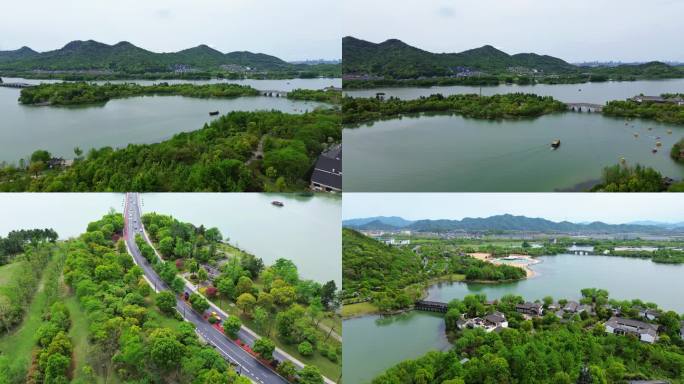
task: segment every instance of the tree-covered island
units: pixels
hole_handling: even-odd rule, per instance
[[[511,119],[542,116],[541,115],[565,111],[567,108],[565,104],[547,96],[540,96],[532,94],[515,93],[489,96],[481,96],[474,94],[458,94],[446,96],[438,94],[413,100],[404,100],[392,97],[387,99],[377,98],[359,98],[345,97],[342,103],[343,119],[344,124],[355,124],[397,117],[403,114],[411,114],[425,112],[431,112],[452,113],[471,118],[484,119]]]
[[[229,83],[207,84],[171,84],[164,82],[151,85],[142,85],[134,83],[109,83],[101,84],[82,82],[59,82],[57,83],[44,83],[22,89],[19,99],[20,103],[26,105],[51,105],[58,106],[81,105],[105,103],[113,99],[141,96],[180,96],[196,98],[210,98],[214,99],[243,97],[244,96],[260,96],[262,92],[249,86]],[[323,102],[331,104],[340,104],[341,92],[334,90],[318,90],[296,89],[288,92],[283,92],[284,96],[291,99]]]

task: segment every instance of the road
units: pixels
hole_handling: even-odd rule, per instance
[[[262,364],[261,362],[228,339],[225,335],[213,327],[198,313],[193,310],[184,300],[178,299],[176,308],[185,320],[194,324],[198,334],[217,350],[224,358],[236,366],[237,371],[256,383],[267,384],[287,384],[287,381]],[[126,194],[124,217],[125,222],[124,235],[127,247],[136,264],[143,269],[145,278],[157,292],[169,289],[152,267],[142,255],[135,241],[135,234],[143,234],[141,215],[137,194]]]

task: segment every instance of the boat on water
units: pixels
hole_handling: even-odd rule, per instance
[[[639,133],[635,133],[633,134],[635,138],[638,138],[639,137]]]
[[[555,149],[559,148],[561,143],[559,139],[558,139],[551,141],[551,146],[554,150]]]
[[[212,111],[210,112],[209,113],[210,116],[215,116],[219,114],[219,111]]]
[[[657,148],[653,148],[652,151],[653,155],[654,154],[658,152]]]
[[[278,207],[284,207],[284,203],[283,203],[279,201],[272,201],[272,203],[271,204]]]
[[[656,143],[656,147],[662,147],[662,142],[658,141]]]

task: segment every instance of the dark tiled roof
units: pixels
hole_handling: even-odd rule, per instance
[[[617,317],[612,317],[605,323],[613,328],[625,329],[629,331],[634,331],[641,334],[650,334],[654,336],[657,335],[657,326],[653,324],[648,323],[636,320]]]
[[[342,149],[341,145],[338,145],[321,154],[316,163],[314,171],[311,178],[311,182],[321,185],[330,187],[341,190],[342,188]]]
[[[338,174],[334,174],[317,169],[315,169],[313,173],[311,178],[312,182],[323,186],[327,186],[338,189],[342,189],[342,175]]]
[[[499,312],[495,312],[486,316],[485,319],[486,320],[492,323],[497,324],[506,321],[505,316],[503,313]]]

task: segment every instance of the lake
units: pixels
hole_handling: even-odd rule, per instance
[[[408,87],[404,88],[385,88],[344,91],[348,95],[355,97],[374,97],[377,92],[385,92],[387,97],[393,96],[403,99],[413,99],[438,93],[445,95],[458,94],[480,94],[488,96],[493,94],[514,93],[534,93],[539,95],[550,96],[564,102],[579,102],[603,104],[611,100],[621,100],[641,94],[648,95],[659,95],[663,93],[671,93],[684,92],[684,79],[670,79],[666,80],[645,80],[626,82],[608,82],[594,83],[549,85],[543,84],[525,85],[471,86]]]
[[[2,121],[0,128],[0,161],[15,163],[21,158],[27,158],[36,149],[46,149],[56,156],[74,158],[73,149],[77,146],[84,150],[106,146],[123,147],[130,143],[155,143],[169,138],[177,133],[197,130],[213,119],[207,112],[218,110],[222,115],[231,111],[278,110],[290,113],[302,113],[323,105],[322,103],[271,97],[243,97],[231,99],[203,99],[178,96],[147,96],[112,100],[102,105],[70,107],[42,107],[21,105],[17,102],[21,90],[0,87],[0,114]],[[336,84],[337,79],[293,79],[289,80],[250,80],[230,81],[250,85],[258,89],[290,90],[294,88],[308,88],[317,89]],[[36,84],[42,80],[34,80],[3,78],[7,82],[25,82]],[[201,84],[219,81],[174,81]],[[151,84],[159,81],[134,81],[143,84]]]
[[[228,236],[231,242],[263,259],[266,265],[272,264],[277,258],[289,258],[296,264],[302,277],[323,283],[332,279],[341,288],[341,200],[340,196],[320,195],[305,197],[294,194],[276,194],[245,193],[215,194],[194,193],[182,194],[169,193],[165,194],[142,194],[143,212],[155,211],[162,214],[172,215],[180,220],[208,227],[217,226],[224,236]],[[100,218],[113,208],[119,212],[123,211],[124,195],[109,193],[58,193],[42,194],[20,193],[0,193],[0,211],[5,220],[0,220],[0,236],[5,236],[9,231],[19,229],[54,228],[62,239],[77,236],[85,231],[88,223]],[[270,204],[274,199],[284,202],[284,207],[279,208]]]
[[[343,321],[344,346],[343,351],[343,377],[345,382],[358,384],[367,383],[387,369],[404,360],[417,358],[432,350],[449,350],[450,344],[446,338],[443,314],[413,311],[408,313],[388,317],[374,316],[367,316]]]
[[[530,301],[545,297],[579,299],[581,288],[600,288],[608,290],[612,299],[637,299],[654,302],[664,309],[684,313],[684,304],[679,293],[684,291],[684,265],[672,265],[658,264],[642,259],[601,256],[567,255],[538,257],[541,263],[530,266],[536,273],[536,277],[515,283],[497,284],[443,283],[430,287],[427,299],[447,302],[455,298],[461,298],[469,294],[485,294],[488,299],[496,299],[508,294],[519,295]],[[444,324],[442,315],[415,311],[395,317],[368,316],[344,321],[344,377],[354,383],[366,383],[387,369],[406,359],[416,358],[431,350],[443,350],[449,347],[444,335]]]
[[[345,145],[345,168],[344,187],[345,191],[448,191],[471,192],[496,191],[516,192],[549,191],[574,188],[578,184],[599,179],[603,168],[618,163],[623,156],[628,164],[638,163],[654,167],[664,175],[677,179],[684,177],[684,165],[678,164],[668,156],[673,144],[684,136],[684,127],[657,123],[643,120],[633,120],[628,127],[623,119],[610,118],[597,114],[566,112],[529,119],[499,121],[470,119],[454,115],[424,115],[386,120],[343,130],[343,141]],[[559,150],[551,150],[550,143],[556,139],[562,140]],[[656,154],[651,153],[658,140],[663,144]]]

